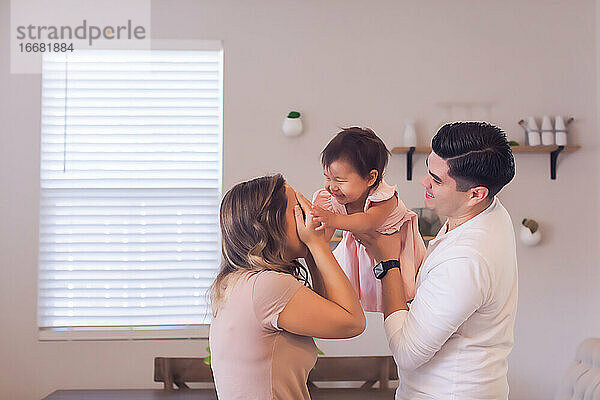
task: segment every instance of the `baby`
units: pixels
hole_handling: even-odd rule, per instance
[[[425,246],[418,230],[417,214],[407,209],[399,197],[396,186],[389,186],[382,178],[388,159],[389,152],[380,138],[371,130],[367,128],[352,127],[344,129],[333,138],[322,152],[321,157],[325,179],[325,187],[314,194],[312,212],[315,220],[321,223],[327,239],[331,238],[336,229],[343,230],[343,239],[334,251],[334,255],[358,294],[365,311],[382,312],[381,282],[374,277],[373,268],[376,263],[368,254],[364,246],[357,241],[353,233],[376,231],[385,234],[391,234],[399,231],[403,232],[403,246],[399,257],[403,282],[407,301],[415,297],[416,273],[425,255]]]

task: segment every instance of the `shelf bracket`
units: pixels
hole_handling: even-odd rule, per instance
[[[413,164],[412,160],[413,152],[414,154],[416,148],[414,147],[410,147],[409,151],[407,153],[407,180],[410,181],[412,180],[412,170]]]
[[[558,146],[556,150],[555,150],[550,153],[550,158],[551,178],[552,180],[556,180],[556,168],[558,155],[563,151],[565,147],[563,146]]]

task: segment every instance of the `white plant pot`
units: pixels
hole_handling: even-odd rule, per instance
[[[540,243],[541,239],[541,233],[539,229],[536,232],[532,233],[531,232],[529,228],[525,226],[521,226],[520,229],[519,236],[522,243],[528,246],[534,246]]]
[[[303,129],[301,118],[288,118],[286,117],[283,122],[282,128],[283,132],[286,136],[297,136],[301,134]]]

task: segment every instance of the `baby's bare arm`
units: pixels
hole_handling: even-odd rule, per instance
[[[336,214],[334,220],[333,226],[336,228],[353,232],[361,233],[374,231],[382,225],[397,205],[397,199],[395,196],[387,200],[380,202],[373,203],[371,207],[365,212],[354,213],[350,215]]]

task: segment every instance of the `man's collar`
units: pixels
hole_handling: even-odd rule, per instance
[[[457,231],[463,230],[465,226],[469,226],[475,221],[479,219],[479,217],[490,212],[495,206],[499,201],[497,197],[495,196],[493,201],[483,210],[474,216],[453,229],[449,231],[449,219],[446,220],[440,231],[434,240],[453,233]]]

